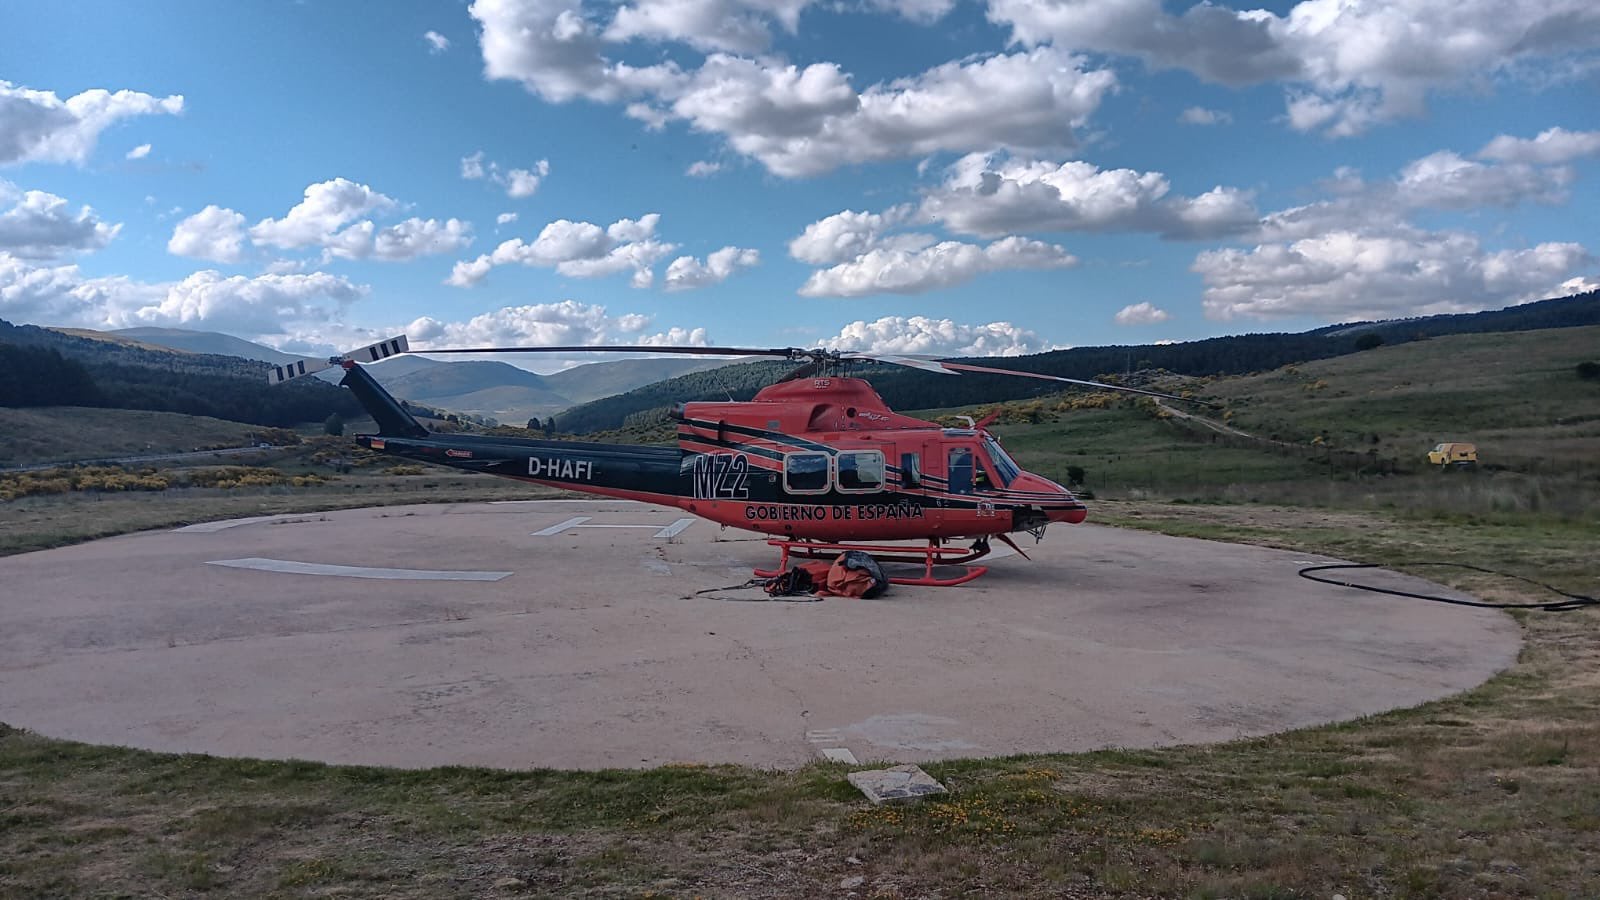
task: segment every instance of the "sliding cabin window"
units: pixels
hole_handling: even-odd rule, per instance
[[[885,457],[880,451],[852,451],[840,452],[837,457],[837,483],[840,491],[846,493],[865,493],[882,491],[885,480]]]
[[[784,456],[784,487],[786,492],[794,494],[816,494],[829,491],[830,471],[829,455],[822,453],[791,453]]]
[[[972,449],[966,446],[954,446],[948,450],[947,465],[948,490],[952,493],[961,494],[969,494],[973,491],[974,469],[974,459]]]

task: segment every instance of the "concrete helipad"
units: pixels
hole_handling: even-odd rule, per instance
[[[998,559],[989,575],[959,589],[897,588],[879,601],[757,602],[759,591],[694,592],[740,582],[776,556],[762,540],[666,509],[624,502],[544,501],[358,510],[212,524],[0,559],[0,721],[60,737],[165,750],[407,766],[467,764],[598,768],[706,761],[789,767],[819,756],[911,762],[948,757],[1214,741],[1348,718],[1441,697],[1478,684],[1513,661],[1519,641],[1511,621],[1498,614],[1309,583],[1295,572],[1320,557],[1087,526],[1055,526],[1027,560]]]

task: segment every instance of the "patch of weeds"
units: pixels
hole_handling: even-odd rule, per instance
[[[281,868],[278,879],[278,887],[283,888],[302,887],[315,884],[339,883],[349,880],[351,872],[340,860],[323,857],[292,861]]]
[[[208,853],[160,848],[142,855],[137,862],[138,869],[149,877],[186,890],[205,890],[217,886],[219,874]]]

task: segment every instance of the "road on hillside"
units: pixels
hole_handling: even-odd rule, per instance
[[[1270,443],[1283,443],[1258,437],[1223,423],[1197,415],[1187,411],[1167,405],[1158,398],[1154,401],[1157,407],[1176,417],[1188,420],[1217,432]]]

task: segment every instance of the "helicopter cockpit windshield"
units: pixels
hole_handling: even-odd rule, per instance
[[[1020,475],[1020,468],[993,437],[986,434],[983,437],[983,445],[993,468],[999,479],[1002,487],[1009,487],[1014,480]]]

